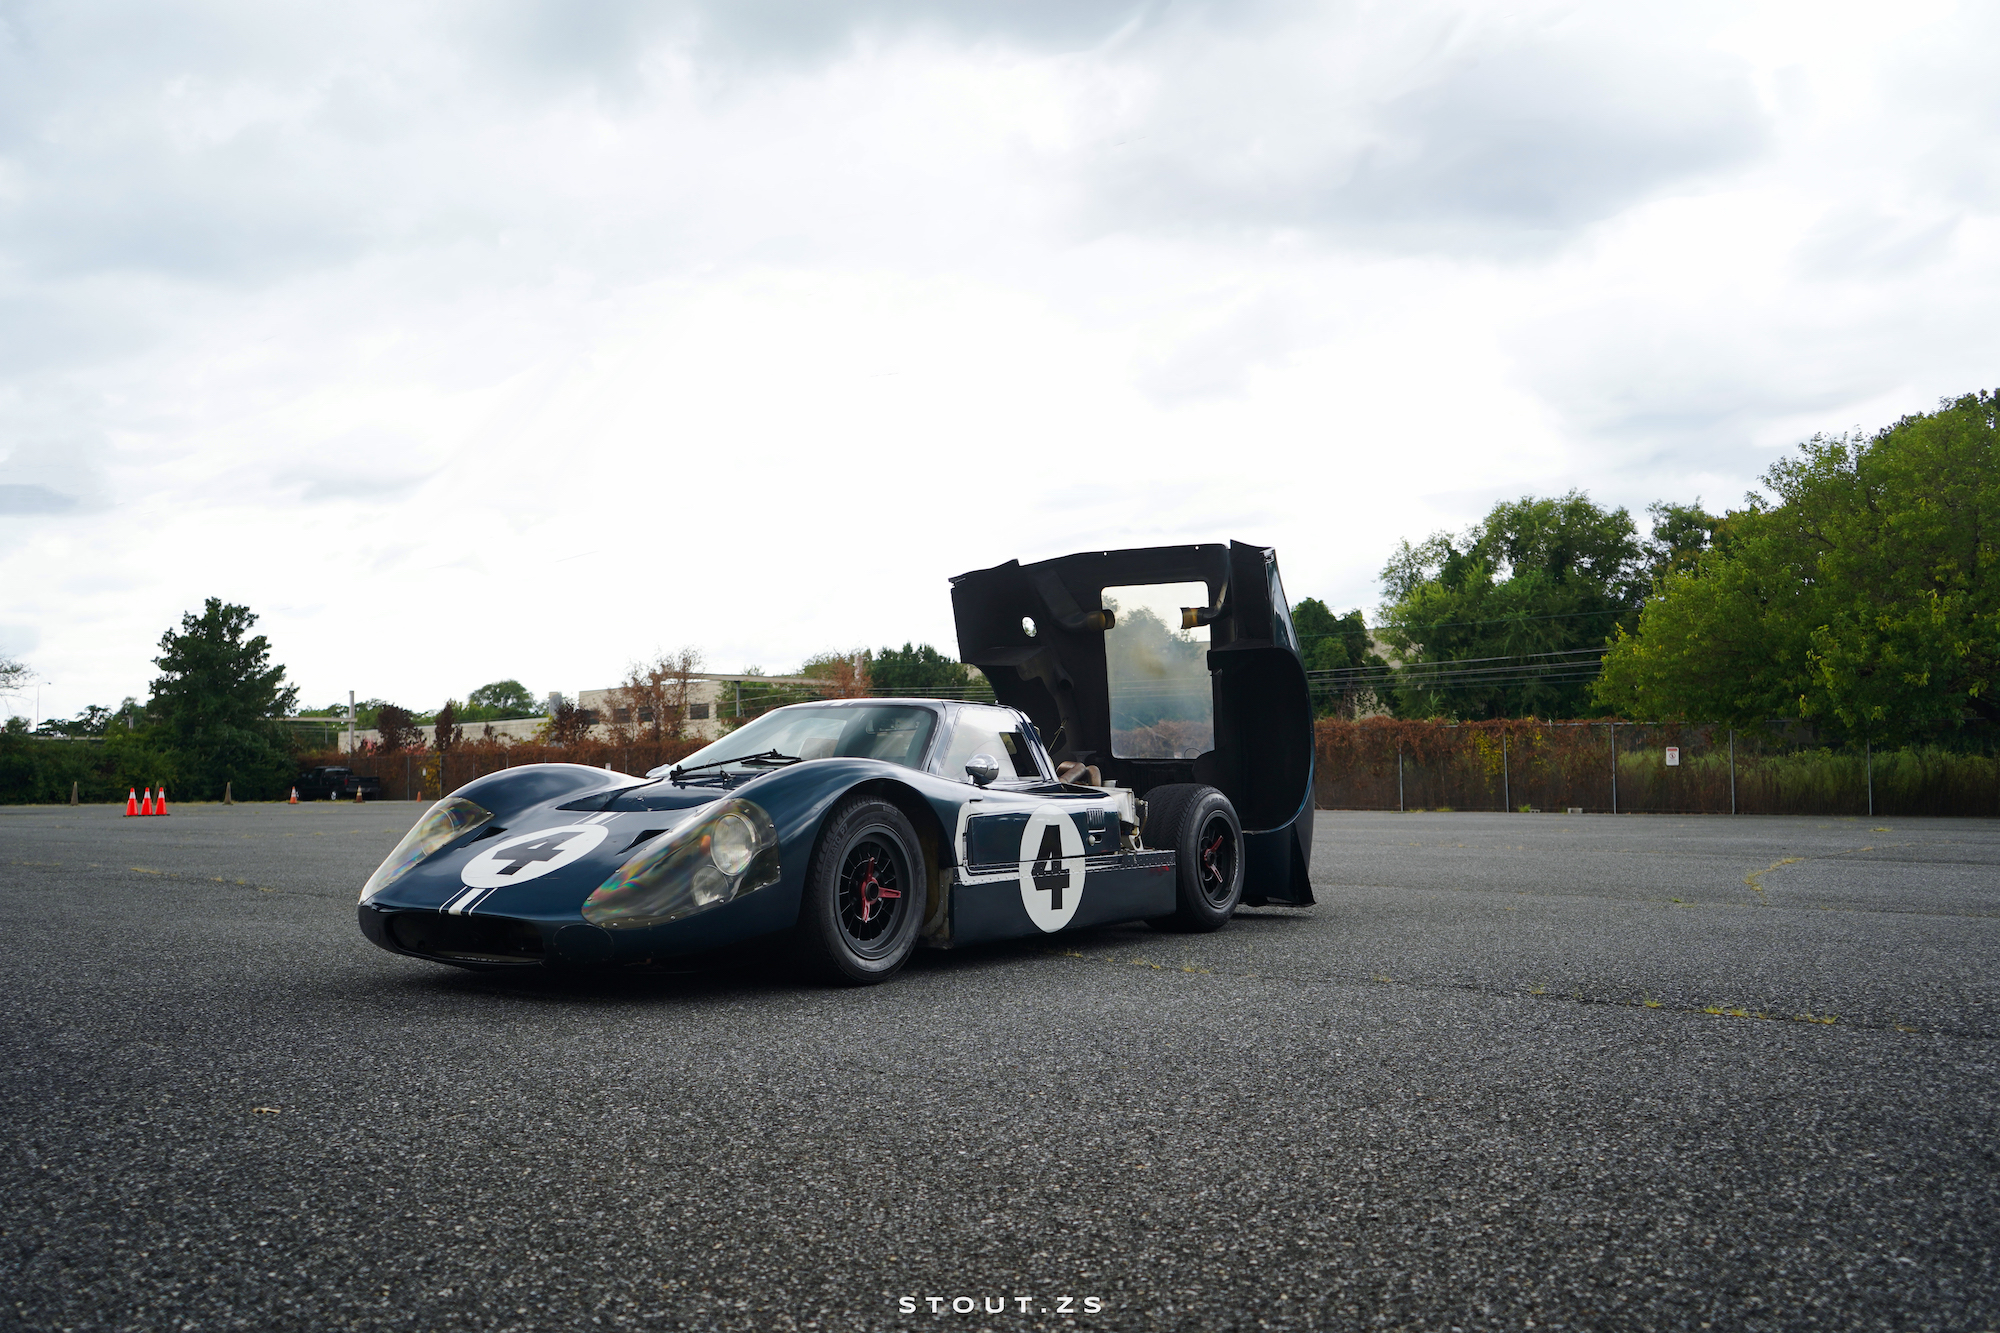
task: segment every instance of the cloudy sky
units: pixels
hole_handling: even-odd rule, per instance
[[[1771,459],[1811,432],[1874,426],[1999,379],[2000,9],[1943,3],[1155,3],[1108,0],[462,0],[326,5],[0,0],[0,648],[38,670],[44,717],[145,692],[159,634],[209,595],[251,605],[309,704],[372,694],[423,707],[500,676],[567,692],[614,682],[630,659],[693,645],[713,670],[786,669],[816,650],[927,639],[952,647],[946,578],[969,568],[1095,547],[1238,538],[1277,546],[1291,593],[1371,609],[1393,543],[1473,521],[1498,498],[1581,489],[1638,513],[1657,497],[1733,504]]]

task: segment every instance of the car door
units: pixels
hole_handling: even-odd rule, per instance
[[[1137,915],[1135,907],[1172,910],[1153,901],[1159,893],[1132,895],[1117,872],[1125,868],[1115,798],[1055,781],[1027,720],[1008,708],[964,706],[954,710],[951,732],[940,749],[939,775],[976,787],[961,804],[956,841],[959,864],[954,880],[950,942],[956,944],[1045,933]],[[997,761],[1001,776],[977,788],[965,766],[982,754]]]

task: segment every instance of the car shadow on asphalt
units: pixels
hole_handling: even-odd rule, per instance
[[[855,994],[875,988],[836,985],[813,978],[773,944],[756,942],[731,949],[646,967],[568,971],[529,967],[477,971],[429,963],[423,971],[400,972],[387,984],[412,996],[453,997],[490,996],[574,1003],[699,1003],[766,995]],[[979,944],[953,949],[920,948],[887,987],[909,982],[943,981],[1025,966],[1048,955],[1095,951],[1119,952],[1162,942],[1199,940],[1202,936],[1159,931],[1136,919],[1050,935]],[[1227,929],[1285,930],[1310,920],[1305,910],[1241,910]]]

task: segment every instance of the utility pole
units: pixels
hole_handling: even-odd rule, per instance
[[[349,699],[348,732],[346,750],[350,756],[355,752],[355,691],[349,690]]]

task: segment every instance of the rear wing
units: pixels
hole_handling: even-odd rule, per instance
[[[1312,712],[1305,673],[1273,549],[1235,542],[1080,553],[1027,565],[1014,561],[952,579],[960,657],[987,675],[999,700],[1029,715],[1055,760],[1085,763],[1142,795],[1162,783],[1195,782],[1216,786],[1233,802],[1246,832],[1246,902],[1313,902],[1309,881],[1313,774]]]

